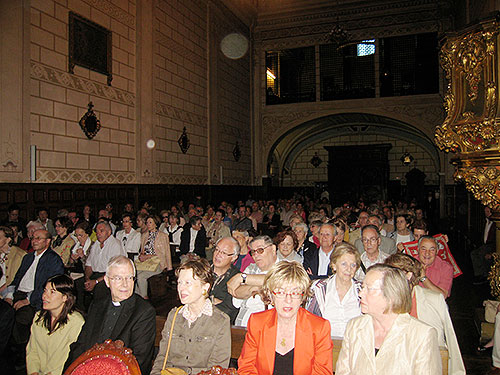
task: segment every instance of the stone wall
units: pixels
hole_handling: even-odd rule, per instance
[[[29,2],[7,1],[0,4],[0,20],[4,31],[0,45],[1,71],[13,73],[0,75],[0,118],[5,136],[0,143],[0,172],[0,182],[30,182],[30,162],[35,161],[30,155],[30,145],[36,146],[36,179],[31,181],[42,183],[119,183],[220,184],[220,166],[223,170],[224,182],[238,185],[250,183],[250,53],[238,60],[230,60],[220,52],[220,42],[227,33],[240,32],[250,40],[248,27],[220,0],[33,0]],[[108,85],[106,76],[76,65],[73,74],[69,73],[69,15],[70,11],[112,31],[112,83]],[[92,140],[87,139],[77,122],[86,112],[90,101],[102,127]],[[177,143],[185,126],[190,142],[189,150],[184,154]],[[237,140],[240,146],[242,158],[237,163],[231,155]],[[153,139],[157,145],[152,149],[146,147],[148,139]]]
[[[317,182],[328,182],[328,162],[335,162],[328,159],[328,153],[324,146],[344,146],[370,144],[391,143],[392,147],[388,154],[390,170],[389,180],[400,180],[403,185],[406,184],[405,174],[415,167],[426,173],[426,185],[437,185],[439,182],[438,170],[431,156],[428,152],[418,145],[402,139],[398,139],[389,136],[375,135],[356,135],[354,136],[341,136],[328,139],[313,145],[305,149],[300,153],[292,164],[288,177],[283,180],[284,186],[313,186]],[[406,150],[414,157],[414,161],[408,166],[403,165],[400,159]],[[316,152],[323,162],[316,168],[312,167],[310,161]]]
[[[136,8],[135,1],[124,0],[115,2],[71,0],[67,1],[40,0],[31,2],[30,48],[31,88],[30,108],[31,132],[31,144],[37,146],[37,182],[75,182],[79,180],[90,182],[135,182],[135,49],[135,18]],[[69,10],[76,13],[112,31],[113,79],[111,87],[106,84],[106,76],[76,65],[73,74],[68,73],[68,28]],[[88,140],[77,122],[86,112],[90,100],[101,123],[102,127],[94,139]]]

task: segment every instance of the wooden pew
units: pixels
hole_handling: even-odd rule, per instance
[[[239,358],[243,344],[245,339],[246,329],[245,327],[231,326],[231,357],[235,359]],[[448,350],[444,347],[440,347],[440,351],[442,362],[442,375],[448,375]],[[342,344],[342,340],[338,339],[333,339],[333,369],[335,372],[336,364]]]

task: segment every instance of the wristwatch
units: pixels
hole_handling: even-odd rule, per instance
[[[419,281],[423,283],[427,278],[427,276],[424,276],[420,278]]]
[[[241,276],[242,280],[242,284],[246,284],[247,276],[249,276],[245,273],[242,273]]]

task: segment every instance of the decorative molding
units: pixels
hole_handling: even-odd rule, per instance
[[[367,17],[372,17],[377,16],[377,13],[382,14],[386,14],[389,12],[393,12],[398,9],[407,14],[414,14],[410,12],[414,9],[417,13],[420,9],[432,7],[432,18],[436,18],[436,14],[437,8],[435,0],[401,1],[397,0],[392,2],[386,2],[383,4],[377,4],[374,2],[366,3],[361,7],[352,7],[345,9],[341,9],[337,6],[333,6],[330,2],[330,11],[317,12],[312,14],[308,14],[304,11],[300,13],[297,12],[293,15],[276,20],[276,13],[273,13],[269,19],[266,19],[265,11],[260,11],[260,20],[258,21],[257,30],[266,27],[271,27],[282,24],[312,22],[320,21],[326,18],[336,19],[337,17],[343,22],[345,18],[351,19],[357,16]],[[280,4],[280,14],[286,14],[284,11],[282,4]],[[444,1],[441,1],[442,6],[446,4]]]
[[[457,166],[454,178],[458,181],[463,181],[467,189],[473,194],[474,198],[480,201],[483,205],[497,209],[500,207],[500,166],[478,166],[474,167],[461,165],[463,164],[454,160],[454,164]]]
[[[160,102],[155,102],[155,113],[159,115],[165,116],[173,119],[200,126],[205,127],[207,122],[205,117],[200,116],[186,111]]]
[[[313,111],[304,111],[302,112],[284,112],[281,114],[264,115],[262,118],[263,140],[265,148],[267,148],[271,142],[275,139],[277,134],[284,133],[284,127],[290,127],[290,125],[295,123],[298,120],[304,119],[308,117],[317,113]]]
[[[394,15],[382,17],[375,17],[368,19],[351,20],[341,21],[342,25],[356,40],[356,36],[361,39],[369,36],[378,38],[383,37],[413,33],[439,31],[439,25],[434,12],[430,11],[428,12],[416,13],[411,15],[405,14]],[[331,23],[317,25],[307,25],[283,28],[276,30],[263,31],[256,33],[255,40],[260,40],[264,41],[269,40],[302,36],[309,36],[314,34],[325,35],[331,30]],[[316,37],[316,43],[322,42],[321,38]]]
[[[208,177],[190,176],[169,175],[167,176],[161,176],[157,177],[153,183],[158,184],[177,184],[198,185],[204,185],[208,184]]]
[[[31,77],[37,79],[82,92],[118,102],[131,106],[135,106],[135,95],[123,90],[112,87],[84,78],[44,65],[31,61]]]
[[[2,137],[3,139],[1,143],[0,153],[0,170],[4,172],[17,172],[21,171],[17,168],[21,167],[19,157],[20,155],[17,154],[16,149],[19,145],[17,141],[13,138],[12,129],[8,131],[6,138]]]
[[[382,107],[381,112],[387,112],[408,117],[412,119],[418,119],[425,122],[429,125],[434,126],[439,123],[442,122],[445,117],[445,113],[442,106],[436,105],[428,105],[424,107],[421,107],[409,105],[403,105],[399,106]]]
[[[37,175],[36,182],[41,183],[99,183],[122,184],[128,184],[137,183],[135,173],[123,172],[97,171],[88,171],[64,169],[62,170],[47,168],[37,168]]]
[[[104,0],[83,0],[94,8],[101,11],[107,15],[119,21],[125,25],[129,27],[135,28],[135,17],[124,10],[120,7],[116,6],[109,2]]]

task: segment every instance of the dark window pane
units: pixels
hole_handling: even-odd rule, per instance
[[[266,101],[266,105],[315,101],[316,94],[315,87],[315,56],[314,47],[306,47],[276,51],[272,51],[266,52],[266,78],[267,83],[266,88],[267,92]]]
[[[367,41],[362,43],[347,46],[341,49],[337,49],[334,45],[330,44],[320,46],[320,74],[321,96],[321,101],[360,98],[367,98],[375,96],[375,76],[374,59],[375,45],[374,41]]]
[[[380,80],[381,96],[398,96],[422,94],[438,93],[438,53],[437,38],[435,33],[395,37],[382,39],[380,42],[380,51],[381,55],[380,60]]]

